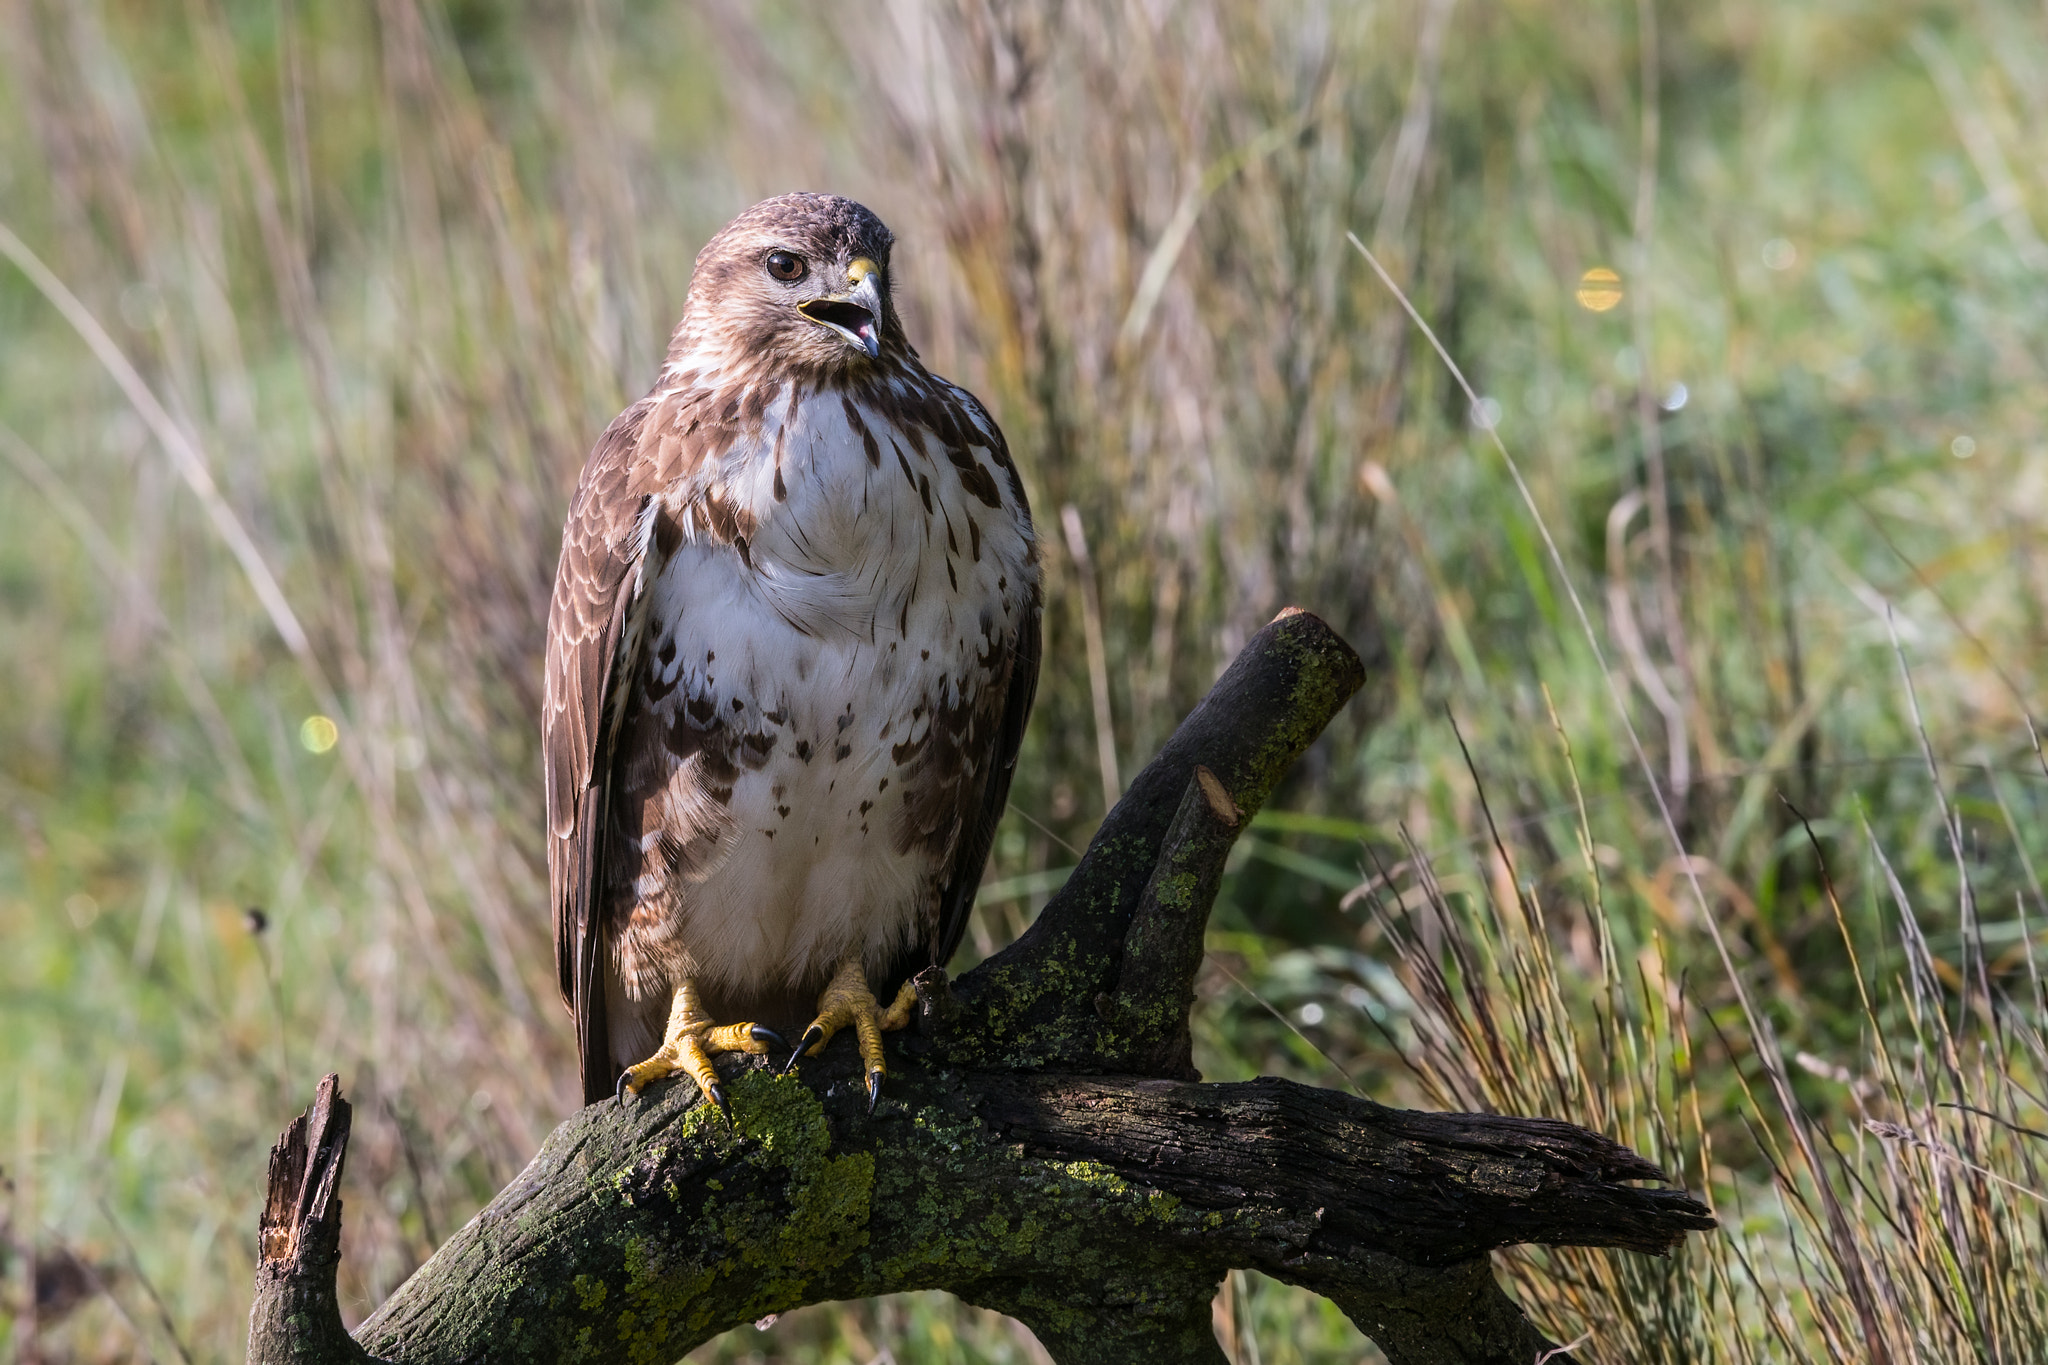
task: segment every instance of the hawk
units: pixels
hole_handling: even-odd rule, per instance
[[[1039,667],[1041,588],[1038,549],[1020,478],[995,421],[971,394],[924,368],[891,302],[890,232],[868,208],[845,198],[801,192],[767,200],[744,212],[703,247],[656,387],[611,423],[587,460],[568,511],[548,624],[543,725],[550,880],[559,984],[576,1023],[586,1104],[682,1071],[729,1113],[711,1058],[783,1045],[778,1030],[803,1028],[789,1066],[848,1026],[857,1031],[872,1109],[886,1070],[880,1034],[909,1022],[913,972],[949,959],[962,933],[1006,798]]]

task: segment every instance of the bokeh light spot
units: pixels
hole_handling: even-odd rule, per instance
[[[330,717],[316,714],[306,718],[300,729],[300,742],[307,751],[316,754],[323,754],[333,749],[338,741],[338,726]]]
[[[1958,459],[1970,459],[1977,451],[1977,444],[1973,438],[1967,434],[1959,434],[1950,442],[1949,449],[1951,454]]]
[[[1775,237],[1765,242],[1760,253],[1763,264],[1772,271],[1783,271],[1791,269],[1797,262],[1798,254],[1796,247],[1787,238]]]
[[[1576,293],[1577,302],[1584,308],[1595,313],[1604,313],[1616,307],[1625,296],[1618,273],[1609,267],[1590,267],[1581,277]]]

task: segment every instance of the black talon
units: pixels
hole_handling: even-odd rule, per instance
[[[733,1120],[729,1102],[721,1087],[714,1083],[704,1090],[704,1096],[717,1106],[725,1118],[730,1131],[733,1127]]]
[[[797,1045],[789,1060],[782,1069],[782,1074],[786,1074],[793,1069],[806,1050],[823,1038],[823,1030],[813,1023],[806,1031]]]
[[[620,1072],[615,1085],[615,1102],[622,1105],[625,1099],[627,1078],[630,1073],[629,1069]]]
[[[759,1024],[752,1024],[750,1028],[750,1036],[754,1041],[770,1044],[778,1050],[788,1046],[782,1036],[775,1031]]]
[[[879,1098],[882,1083],[885,1073],[880,1069],[869,1070],[867,1077],[868,1103],[868,1114],[872,1116]]]

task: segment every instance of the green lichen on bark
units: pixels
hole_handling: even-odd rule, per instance
[[[509,1195],[580,1167],[584,1197],[546,1211],[489,1208],[416,1275],[359,1334],[373,1352],[403,1346],[406,1360],[459,1360],[489,1341],[494,1359],[666,1361],[732,1326],[812,1302],[942,1286],[974,1301],[1063,1328],[1110,1308],[1149,1323],[1178,1319],[1177,1285],[1187,1277],[1166,1247],[1134,1259],[1131,1239],[1166,1232],[1199,1236],[1206,1220],[1169,1194],[1138,1187],[1097,1162],[1041,1159],[989,1136],[957,1080],[916,1069],[898,1080],[871,1121],[846,1047],[831,1075],[779,1076],[749,1068],[731,1078],[734,1129],[701,1104],[687,1082],[669,1084],[623,1151],[600,1105],[564,1126]],[[494,1228],[521,1229],[520,1272],[470,1286],[471,1312],[421,1331],[408,1309],[449,1292],[443,1264],[472,1264]]]
[[[732,1126],[710,1105],[685,1109],[673,1137],[614,1167],[599,1184],[637,1214],[628,1233],[607,1239],[617,1259],[575,1279],[580,1299],[573,1311],[595,1319],[556,1344],[565,1359],[668,1360],[714,1331],[814,1300],[817,1283],[840,1268],[867,1243],[876,1164],[872,1151],[837,1152],[819,1100],[799,1079],[750,1068],[731,1078]]]

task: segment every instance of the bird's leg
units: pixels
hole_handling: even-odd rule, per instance
[[[730,1122],[730,1108],[710,1059],[715,1053],[740,1052],[765,1056],[771,1048],[787,1046],[781,1036],[761,1025],[748,1023],[717,1025],[702,1008],[695,983],[686,977],[677,984],[662,1046],[651,1057],[627,1069],[619,1078],[617,1093],[621,1099],[627,1093],[637,1094],[649,1083],[682,1071],[695,1081],[704,1097],[720,1107]]]
[[[883,1011],[869,988],[858,952],[843,958],[819,1000],[818,1015],[806,1029],[785,1069],[793,1067],[800,1056],[817,1056],[840,1028],[850,1025],[855,1028],[866,1075],[870,1113],[874,1108],[886,1070],[880,1034],[908,1026],[916,1006],[916,993],[907,981],[887,1010]]]

